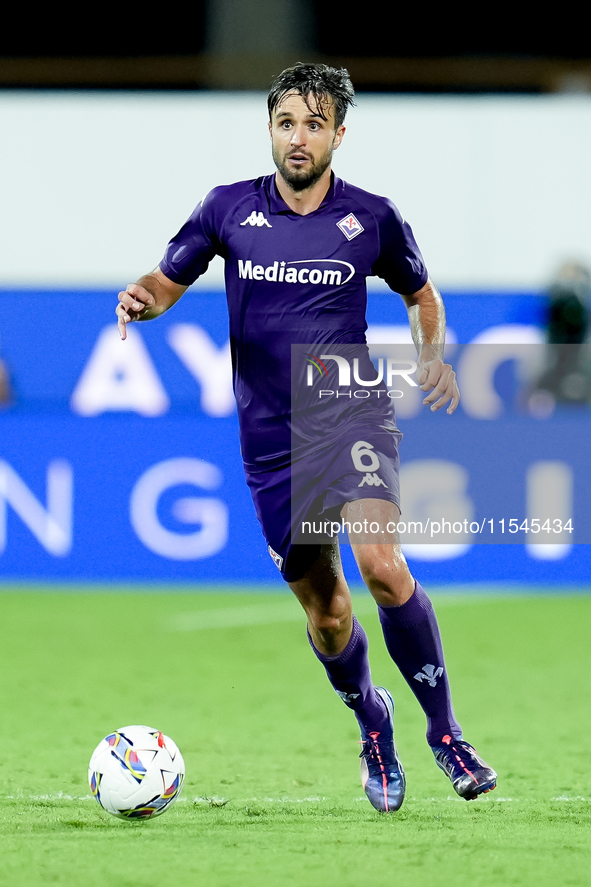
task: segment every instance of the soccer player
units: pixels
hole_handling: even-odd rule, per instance
[[[224,258],[234,382],[245,474],[270,554],[306,613],[310,646],[326,670],[331,685],[357,718],[362,737],[362,782],[371,804],[380,811],[396,811],[404,801],[405,777],[394,743],[393,702],[387,689],[372,684],[366,634],[352,612],[352,602],[339,557],[338,538],[301,539],[296,529],[307,516],[335,516],[365,532],[348,534],[362,577],[377,603],[387,649],[416,696],[427,717],[427,742],[459,795],[470,800],[496,786],[496,774],[464,739],[453,711],[438,625],[429,597],[410,572],[394,531],[399,516],[398,431],[388,397],[359,400],[359,409],[339,394],[339,363],[358,350],[357,378],[370,379],[365,351],[366,277],[378,274],[404,299],[418,356],[417,378],[428,408],[453,413],[460,399],[454,371],[443,359],[445,315],[441,297],[430,279],[410,227],[390,201],[354,187],[332,174],[332,157],[345,135],[344,118],[355,94],[346,69],[299,63],[276,78],[268,95],[269,129],[276,174],[215,188],[206,196],[168,246],[159,267],[119,293],[118,324],[123,340],[128,322],[155,318],[172,306],[218,254]],[[326,372],[324,404],[315,406],[304,383],[304,409],[294,411],[291,347],[303,346],[306,357]],[[305,345],[321,349],[310,354]]]

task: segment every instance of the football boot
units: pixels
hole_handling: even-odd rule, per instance
[[[382,699],[388,712],[388,725],[380,732],[373,731],[367,732],[362,726],[361,731],[361,773],[362,785],[369,800],[375,809],[382,812],[393,812],[399,809],[403,803],[405,791],[405,775],[395,747],[393,716],[394,705],[391,695],[385,688],[376,687],[376,691]]]
[[[478,795],[492,791],[496,787],[497,773],[482,760],[471,745],[462,739],[455,739],[447,735],[442,738],[442,745],[432,747],[437,765],[447,774],[457,794],[467,800],[475,799]]]

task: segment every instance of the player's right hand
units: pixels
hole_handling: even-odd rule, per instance
[[[146,289],[137,283],[132,283],[127,286],[125,291],[119,292],[118,296],[119,302],[116,309],[116,313],[118,318],[118,327],[121,339],[124,340],[127,336],[126,327],[127,323],[135,321],[142,317],[151,308],[155,306],[155,301],[154,296]]]

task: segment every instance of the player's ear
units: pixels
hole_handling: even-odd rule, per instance
[[[341,143],[345,133],[346,129],[344,125],[340,125],[336,131],[335,136],[333,143],[333,149],[336,150]]]

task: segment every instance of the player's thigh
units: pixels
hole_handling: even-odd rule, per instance
[[[400,545],[397,526],[400,513],[398,507],[390,501],[374,498],[364,498],[347,503],[343,508],[341,514],[347,528],[352,549],[361,574],[368,588],[377,602],[385,606],[398,606],[406,602],[414,592],[414,582]]]

